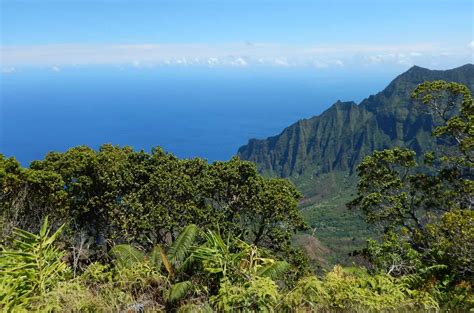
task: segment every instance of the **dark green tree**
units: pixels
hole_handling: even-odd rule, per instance
[[[64,235],[72,241],[75,234],[82,233],[87,234],[89,246],[100,255],[105,256],[112,243],[131,243],[149,250],[157,244],[170,244],[186,225],[194,224],[201,228],[219,229],[224,236],[232,236],[275,251],[290,251],[290,240],[291,234],[306,227],[296,207],[301,196],[294,186],[284,180],[265,178],[259,175],[254,164],[234,158],[229,161],[210,163],[198,158],[182,160],[157,148],[148,153],[127,147],[104,145],[97,151],[83,146],[73,148],[63,153],[51,152],[42,160],[32,162],[29,168],[23,168],[13,159],[0,158],[1,210],[4,223],[35,231],[41,219],[48,215],[53,223],[67,225]]]
[[[67,207],[66,203],[67,193],[63,188],[64,182],[61,176],[57,173],[49,171],[39,170],[33,170],[21,167],[18,161],[13,158],[7,158],[0,153],[0,241],[1,243],[14,228],[33,229],[39,230],[43,217],[51,213],[56,217],[64,215],[67,211]]]
[[[403,274],[413,272],[424,273],[425,277],[434,278],[452,285],[464,280],[472,282],[474,278],[474,231],[474,217],[472,209],[474,192],[473,174],[474,112],[473,100],[468,88],[462,84],[436,81],[422,83],[414,91],[412,97],[425,109],[432,114],[438,125],[432,134],[438,138],[439,150],[425,154],[422,165],[413,150],[397,148],[376,152],[362,161],[358,168],[359,180],[357,197],[347,206],[361,210],[368,222],[381,226],[385,234],[381,245],[373,241],[369,244],[368,253],[375,265],[393,274]]]

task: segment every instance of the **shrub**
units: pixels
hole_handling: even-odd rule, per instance
[[[66,278],[71,271],[63,261],[64,253],[54,246],[54,242],[62,230],[61,226],[53,235],[49,235],[50,231],[47,217],[43,223],[40,231],[38,235],[19,229],[14,229],[13,233],[15,237],[12,248],[0,247],[0,273],[2,277],[0,281],[0,308],[8,312],[10,311],[29,310],[36,304],[42,302],[47,294],[56,287],[58,283]]]
[[[56,289],[49,294],[49,300],[55,308],[59,311],[102,312],[110,312],[127,310],[133,307],[154,310],[163,309],[163,294],[166,289],[166,279],[155,270],[147,261],[133,263],[130,267],[122,267],[103,265],[99,263],[93,263],[78,277],[58,285]]]
[[[408,284],[389,275],[383,274],[369,275],[364,269],[356,268],[350,268],[344,269],[339,266],[335,266],[333,270],[327,273],[322,280],[314,276],[307,277],[299,281],[296,288],[285,296],[283,306],[289,309],[320,310],[373,310],[378,311],[382,310],[409,309],[419,308],[422,309],[437,309],[438,305],[434,299],[426,293],[422,292],[416,292],[408,288]]]
[[[233,284],[227,279],[225,279],[221,282],[218,294],[215,296],[211,297],[210,301],[217,310],[225,312],[232,311],[243,311],[266,312],[273,312],[280,299],[280,295],[278,291],[278,287],[274,281],[267,277],[261,277],[257,276],[240,285]]]

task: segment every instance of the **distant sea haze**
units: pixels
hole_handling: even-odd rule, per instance
[[[10,73],[3,73],[1,77],[0,153],[16,157],[24,166],[34,159],[42,159],[48,151],[64,151],[73,146],[86,145],[96,148],[104,143],[126,145],[149,151],[152,147],[159,146],[181,158],[202,157],[211,161],[228,159],[251,138],[263,138],[280,133],[284,128],[300,119],[317,115],[339,99],[359,101],[386,86],[395,73],[368,74],[337,72],[322,72],[311,69],[235,69],[183,68],[152,68],[148,69],[107,67],[75,68],[71,67],[62,69],[27,69]]]

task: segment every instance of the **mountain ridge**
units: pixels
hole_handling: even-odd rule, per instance
[[[315,174],[328,173],[335,170],[354,172],[355,167],[362,157],[374,151],[394,146],[405,146],[413,149],[418,153],[434,147],[434,142],[431,136],[433,121],[430,115],[421,112],[410,100],[411,91],[420,83],[427,80],[444,80],[465,83],[472,91],[474,87],[474,64],[467,64],[450,70],[432,70],[417,66],[412,67],[392,80],[381,92],[366,98],[358,104],[352,101],[338,101],[318,116],[300,120],[284,129],[280,134],[263,139],[250,139],[247,145],[240,147],[237,154],[243,159],[255,162],[262,173],[272,176],[289,177],[298,177],[309,169]]]
[[[357,180],[355,169],[363,157],[375,151],[397,146],[408,147],[419,153],[436,148],[436,142],[431,135],[434,122],[431,116],[414,106],[409,96],[417,85],[428,80],[441,80],[461,82],[474,91],[474,65],[468,64],[449,70],[431,70],[416,66],[399,75],[381,91],[364,99],[358,104],[352,101],[338,101],[318,116],[300,120],[284,129],[280,134],[264,139],[251,139],[247,145],[241,147],[238,152],[239,158],[255,162],[259,171],[264,175],[289,178],[305,196],[299,207],[305,220],[313,230],[323,247],[327,247],[330,252],[324,255],[308,255],[312,259],[325,258],[329,263],[352,262],[348,256],[353,251],[365,247],[366,239],[377,237],[377,231],[371,229],[357,212],[347,210],[345,204],[354,197]],[[302,234],[303,238],[309,239],[310,234]],[[306,251],[307,247],[301,246]],[[299,242],[297,237],[295,244]]]

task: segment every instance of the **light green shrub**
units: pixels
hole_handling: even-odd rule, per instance
[[[45,303],[44,299],[48,293],[56,287],[58,283],[66,278],[70,272],[65,262],[63,262],[64,253],[54,246],[54,242],[61,232],[62,226],[50,236],[50,231],[47,217],[43,223],[38,235],[18,229],[13,230],[14,238],[12,248],[0,247],[0,309],[9,312],[16,311],[31,310],[40,303]]]
[[[280,295],[278,291],[278,287],[274,281],[267,277],[260,277],[256,276],[243,284],[237,285],[232,283],[227,279],[225,279],[221,282],[218,294],[210,299],[211,304],[220,312],[227,312],[232,311],[243,312],[273,312],[277,306],[280,299]]]
[[[132,306],[140,306],[149,310],[159,311],[164,309],[162,305],[163,301],[163,293],[166,288],[166,279],[156,271],[147,261],[133,263],[128,267],[115,267],[99,264],[101,263],[93,263],[78,277],[58,285],[56,289],[49,294],[49,300],[55,308],[59,311],[102,312],[116,312],[125,310]]]
[[[322,280],[315,276],[307,277],[299,281],[296,288],[285,296],[283,307],[294,309],[313,310],[359,310],[368,311],[422,309],[426,310],[439,308],[437,302],[426,292],[411,290],[405,282],[385,274],[381,274],[369,275],[364,269],[356,268],[352,268],[344,269],[337,265],[332,271],[327,273]]]

